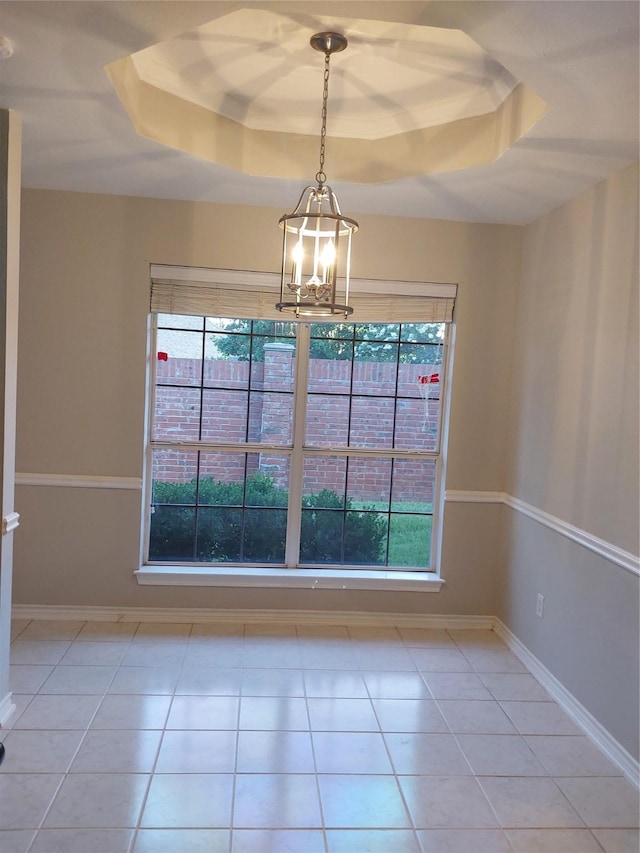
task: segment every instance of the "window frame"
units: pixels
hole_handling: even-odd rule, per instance
[[[229,450],[247,453],[262,453],[269,450],[290,456],[290,493],[284,565],[261,567],[254,564],[171,563],[148,560],[151,515],[152,483],[152,450],[162,442],[152,440],[157,364],[155,348],[157,332],[157,312],[150,314],[147,335],[148,378],[145,411],[145,443],[142,499],[143,503],[140,567],[135,574],[139,584],[308,587],[376,589],[380,588],[437,591],[442,586],[441,565],[445,474],[455,327],[454,320],[445,324],[440,392],[440,412],[435,450],[431,451],[414,451],[391,448],[377,449],[355,448],[318,448],[304,445],[308,358],[296,358],[296,367],[292,446],[264,443],[225,444],[200,442],[170,442],[173,448],[207,451]],[[305,457],[340,456],[433,459],[435,468],[430,561],[428,567],[415,570],[381,566],[359,568],[342,565],[326,566],[294,563],[292,555],[299,553],[300,519],[302,508],[303,476],[294,476],[294,467],[303,468]],[[300,323],[298,347],[303,343],[308,354],[310,323]],[[297,517],[291,525],[291,509]],[[267,274],[245,273],[264,278]],[[446,285],[450,294],[455,285]],[[410,283],[416,290],[420,283]]]

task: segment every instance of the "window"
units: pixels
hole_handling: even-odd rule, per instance
[[[424,322],[298,323],[262,317],[214,316],[190,313],[197,308],[222,307],[224,288],[208,287],[218,301],[185,303],[185,293],[177,282],[152,294],[152,352],[154,356],[147,466],[148,495],[147,562],[151,564],[307,568],[336,568],[434,571],[442,460],[442,404],[446,379],[448,324],[430,309]],[[452,299],[443,315],[451,317]]]

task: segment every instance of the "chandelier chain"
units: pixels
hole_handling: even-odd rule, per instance
[[[326,175],[324,170],[326,135],[327,110],[329,77],[330,71],[330,52],[326,51],[325,56],[323,90],[322,114],[321,112],[322,122],[320,137],[320,147],[319,170],[316,174],[316,179],[320,188],[326,182]]]

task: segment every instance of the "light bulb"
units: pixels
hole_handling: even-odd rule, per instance
[[[325,245],[322,251],[320,258],[323,270],[323,282],[327,284],[328,278],[327,272],[332,269],[335,263],[336,257],[336,253],[334,244],[332,240],[329,240]]]
[[[292,250],[293,270],[293,276],[292,276],[294,284],[298,286],[301,284],[301,280],[302,266],[304,258],[303,239],[299,239]]]
[[[321,262],[325,268],[331,266],[335,263],[336,257],[336,253],[335,246],[332,240],[329,240],[325,245],[321,255]]]

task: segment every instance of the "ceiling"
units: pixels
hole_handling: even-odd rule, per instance
[[[23,183],[26,187],[269,206],[287,211],[294,206],[303,182],[312,184],[317,167],[318,140],[309,135],[314,113],[319,125],[323,57],[306,46],[311,34],[333,28],[350,37],[349,49],[332,57],[326,164],[327,176],[348,215],[372,213],[524,225],[638,159],[639,4],[633,0],[534,0],[427,2],[396,0],[269,0],[249,2],[162,0],[99,2],[39,2],[0,2],[0,34],[11,42],[14,54],[0,61],[0,106],[16,110],[23,118]],[[269,129],[270,162],[238,162],[215,151],[216,123],[205,123],[204,145],[183,146],[186,125],[177,113],[165,136],[134,128],[122,90],[118,92],[104,69],[159,44],[165,72],[171,55],[172,94],[185,90],[189,70],[197,69],[193,100],[237,121],[246,113],[248,127]],[[471,105],[465,114],[447,88],[454,77],[476,88],[475,96],[498,104],[516,85],[525,88],[544,109],[488,157],[475,156],[470,117],[487,108]],[[457,65],[444,82],[419,76],[433,70],[435,54],[428,27],[449,39],[457,29],[469,37],[468,65]],[[407,145],[381,145],[394,137],[358,128],[414,127],[418,113],[430,129]],[[274,164],[288,160],[295,168],[279,171]],[[457,134],[446,136],[447,119],[457,126]],[[369,164],[359,171],[349,167],[349,160]],[[296,82],[296,66],[307,83]],[[332,114],[339,130],[332,136]],[[438,114],[438,98],[447,106]],[[224,30],[232,20],[236,30]]]

